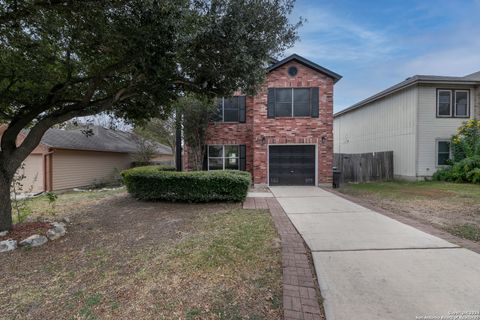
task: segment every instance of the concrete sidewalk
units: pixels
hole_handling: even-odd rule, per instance
[[[322,189],[314,187],[270,187],[273,193],[311,250],[323,297],[327,320],[413,319],[424,316],[447,316],[452,313],[480,311],[480,255],[365,208]]]

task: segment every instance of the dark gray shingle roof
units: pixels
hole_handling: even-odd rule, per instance
[[[430,83],[453,83],[451,84],[460,83],[468,83],[475,84],[480,81],[480,71],[463,77],[442,76],[428,75],[416,75],[411,77],[376,94],[353,105],[334,114],[334,118],[335,117],[342,115],[351,111],[359,108],[367,104],[390,94],[397,91],[419,82]]]
[[[464,77],[465,79],[469,79],[476,80],[480,81],[480,71],[473,73]]]
[[[315,63],[296,54],[293,54],[271,65],[267,68],[267,72],[269,72],[293,60],[295,60],[300,63],[317,71],[327,75],[331,77],[334,81],[335,84],[338,81],[342,78],[342,76],[334,72]]]
[[[106,129],[99,126],[94,126],[90,128],[93,132],[93,135],[86,135],[83,129],[66,130],[60,129],[49,129],[42,139],[41,143],[52,148],[76,150],[101,151],[125,153],[134,153],[138,151],[138,137],[132,133],[116,130]],[[157,154],[172,154],[171,148],[156,142],[150,142],[155,147]]]

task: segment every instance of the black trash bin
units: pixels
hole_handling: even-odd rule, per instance
[[[335,167],[333,167],[333,185],[332,183],[333,188],[339,188],[340,184],[341,171],[339,170]]]

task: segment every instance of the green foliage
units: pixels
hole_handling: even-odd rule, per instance
[[[32,214],[32,210],[29,205],[30,199],[28,196],[25,196],[25,193],[31,193],[33,189],[33,184],[27,188],[24,184],[24,180],[26,179],[25,170],[25,165],[24,162],[14,175],[11,186],[11,193],[13,196],[12,200],[13,204],[13,208],[16,214],[16,223],[22,223]],[[37,179],[37,176],[34,177],[34,183]]]
[[[156,170],[163,171],[176,171],[176,167],[168,165],[158,165],[153,163],[147,162],[133,162],[132,164],[132,168],[143,167],[147,167],[156,168]]]
[[[136,198],[144,200],[158,200],[192,202],[231,201],[241,201],[245,199],[250,185],[251,177],[248,172],[236,171],[213,171],[179,172],[163,171],[157,167],[151,166],[149,167],[140,167],[127,170],[122,173],[123,179],[129,193]]]
[[[216,109],[216,107],[213,99],[209,99],[198,95],[188,95],[177,101],[176,108],[181,112],[182,116],[183,137],[187,147],[189,166],[192,170],[202,170],[202,166],[205,152],[205,145],[208,123],[212,114]]]
[[[434,174],[432,178],[438,181],[445,181],[461,183],[461,182],[480,183],[480,156],[471,156],[454,163],[450,166],[437,170]]]
[[[0,2],[0,40],[3,46],[0,55],[0,107],[2,120],[9,119],[20,111],[25,112],[43,108],[37,115],[44,117],[54,112],[58,115],[68,111],[83,111],[90,109],[92,115],[104,110],[131,121],[168,115],[168,105],[187,91],[210,95],[223,95],[238,89],[255,90],[264,78],[264,64],[271,56],[275,56],[291,46],[297,37],[296,31],[300,23],[292,25],[287,19],[293,8],[293,0],[270,1],[264,0],[252,2],[224,0],[212,1],[165,0],[73,1],[24,1],[6,0]]]
[[[471,118],[458,128],[457,132],[452,138],[451,143],[453,154],[453,158],[450,165],[444,168],[439,169],[433,174],[433,179],[439,181],[459,182],[480,183],[480,121]]]
[[[154,118],[147,122],[137,126],[134,129],[134,133],[148,140],[156,141],[169,147],[175,150],[176,126],[175,117],[172,115],[165,119]]]
[[[45,195],[48,201],[49,207],[49,214],[55,216],[56,214],[56,202],[58,198],[58,196],[56,193],[52,192],[47,192]]]
[[[457,162],[465,158],[477,156],[480,156],[480,121],[475,119],[471,119],[465,122],[464,122],[462,126],[458,128],[457,132],[452,138],[452,144],[454,157],[453,161]]]

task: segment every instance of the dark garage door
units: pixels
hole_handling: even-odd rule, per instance
[[[315,185],[315,146],[311,145],[284,145],[280,146],[269,146],[269,183],[271,186],[280,185]]]

